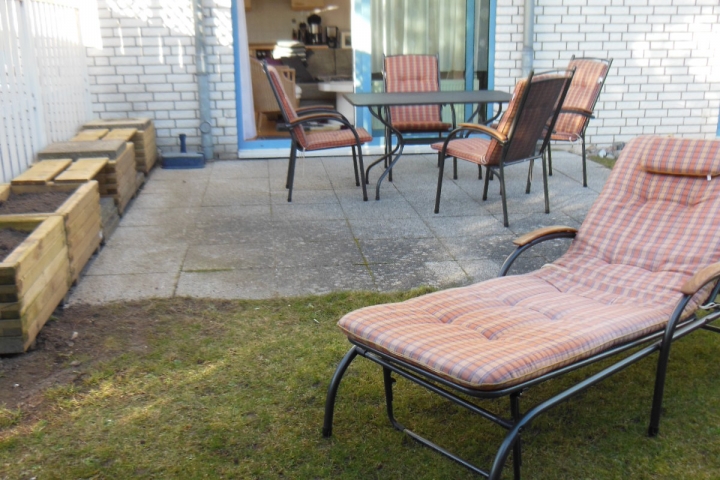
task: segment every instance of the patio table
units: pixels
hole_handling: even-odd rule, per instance
[[[471,121],[476,115],[480,115],[484,123],[492,121],[498,117],[502,111],[502,104],[509,102],[512,97],[509,93],[492,90],[476,90],[472,91],[450,91],[389,93],[385,92],[373,93],[344,93],[345,97],[349,103],[356,107],[367,107],[372,115],[376,118],[388,129],[395,133],[398,140],[394,148],[367,167],[366,172],[366,182],[369,183],[369,172],[372,167],[384,161],[387,165],[384,171],[380,176],[376,185],[376,200],[379,200],[379,191],[381,183],[386,176],[390,175],[389,180],[392,181],[392,169],[401,156],[406,142],[403,134],[392,126],[388,117],[388,107],[395,106],[465,104],[477,105],[466,121]],[[481,107],[489,104],[498,104],[500,107],[497,114],[491,119],[487,120],[480,113]],[[391,158],[390,163],[386,161]]]

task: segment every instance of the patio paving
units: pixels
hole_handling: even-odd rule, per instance
[[[579,226],[606,180],[609,169],[588,161],[588,188],[583,188],[581,161],[578,155],[554,150],[554,174],[549,180],[551,214],[543,214],[542,174],[540,164],[535,165],[533,190],[528,196],[524,192],[526,166],[517,166],[506,169],[510,228],[503,228],[501,199],[497,179],[491,183],[487,202],[481,201],[483,182],[478,180],[476,166],[459,161],[459,180],[452,180],[448,161],[439,214],[432,213],[437,179],[436,155],[409,155],[400,160],[394,171],[394,182],[383,182],[380,201],[374,201],[374,183],[368,187],[370,200],[363,203],[360,188],[355,186],[350,157],[308,158],[298,160],[292,204],[286,201],[285,177],[288,160],[218,161],[196,170],[154,170],[103,249],[91,261],[69,299],[70,303],[99,303],[155,297],[187,296],[208,298],[251,299],[318,294],[342,290],[402,290],[427,285],[442,288],[467,284],[495,277],[506,256],[513,250],[512,239],[540,226],[557,225]],[[544,243],[519,263],[514,273],[537,268],[564,252],[566,239]],[[380,174],[377,168],[371,172],[371,184]]]

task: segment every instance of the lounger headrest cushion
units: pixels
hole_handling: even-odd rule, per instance
[[[644,170],[650,173],[681,176],[704,177],[710,176],[714,177],[720,175],[720,141],[712,141],[689,139],[664,139],[660,138],[644,153],[641,165]]]

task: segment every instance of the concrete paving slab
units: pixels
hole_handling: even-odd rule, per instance
[[[477,179],[477,165],[459,161],[457,180],[452,179],[452,162],[446,162],[440,214],[433,213],[438,170],[436,155],[408,155],[397,164],[393,182],[383,181],[380,201],[374,201],[375,184],[382,168],[373,168],[368,186],[369,202],[362,202],[361,189],[356,186],[351,157],[308,157],[298,161],[292,204],[286,201],[285,181],[288,159],[213,161],[201,170],[153,170],[138,198],[133,202],[107,245],[92,261],[70,298],[71,302],[99,303],[129,299],[177,296],[250,299],[316,294],[342,290],[402,290],[427,285],[443,288],[494,278],[507,255],[513,251],[512,239],[535,228],[557,224],[578,227],[606,181],[609,169],[588,161],[589,187],[582,187],[581,157],[557,149],[554,153],[554,174],[549,180],[551,214],[544,214],[541,167],[535,164],[533,190],[528,196],[524,192],[527,167],[517,166],[506,169],[510,228],[503,228],[498,179],[491,181],[488,201],[481,201],[483,182]],[[519,260],[512,271],[518,273],[541,267],[566,251],[568,241],[558,240],[544,244]],[[378,157],[365,155],[366,165]]]

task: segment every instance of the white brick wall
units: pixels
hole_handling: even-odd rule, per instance
[[[99,10],[104,50],[87,49],[89,74],[94,113],[99,118],[135,117],[142,116],[153,118],[157,131],[157,142],[162,151],[179,151],[178,134],[186,133],[189,151],[200,151],[199,107],[195,60],[194,33],[191,16],[192,8],[191,0],[179,0],[172,2],[139,2],[128,0],[99,0]],[[237,158],[237,139],[233,53],[231,25],[230,0],[203,0],[204,26],[207,37],[206,53],[210,78],[210,90],[214,152],[216,158]]]
[[[597,106],[597,116],[588,127],[588,140],[591,144],[606,145],[642,134],[669,134],[681,136],[711,138],[716,135],[720,102],[720,7],[716,0],[536,0],[535,49],[535,71],[565,67],[572,55],[613,58],[613,66]],[[178,150],[178,134],[187,133],[189,147],[194,150],[200,146],[198,97],[195,73],[194,32],[187,13],[191,11],[190,0],[172,2],[147,2],[141,7],[131,0],[99,0],[104,50],[88,49],[89,74],[95,114],[99,117],[148,116],[155,119],[161,150]],[[230,0],[203,0],[210,78],[215,156],[223,158],[237,156],[237,136]],[[510,92],[522,74],[522,51],[524,0],[498,0],[496,20],[495,86]]]
[[[716,0],[597,0],[580,2],[576,0],[536,0],[535,50],[534,71],[566,67],[571,55],[613,58],[613,65],[596,108],[597,116],[588,127],[588,143],[606,145],[642,134],[665,134],[698,138],[712,138],[716,136],[720,102],[720,6]],[[522,72],[522,37],[524,0],[498,0],[495,75],[496,88],[511,91]]]

